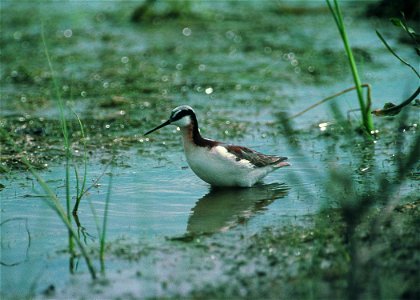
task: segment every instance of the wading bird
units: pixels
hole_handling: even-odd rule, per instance
[[[185,154],[188,163],[193,172],[200,178],[211,185],[218,187],[222,186],[229,187],[251,187],[271,172],[284,166],[288,166],[287,157],[283,157],[272,155],[266,155],[245,147],[227,144],[209,139],[203,138],[200,134],[196,115],[193,109],[187,105],[182,105],[173,110],[168,120],[155,128],[145,133],[147,135],[163,127],[171,124],[179,127],[182,134]]]

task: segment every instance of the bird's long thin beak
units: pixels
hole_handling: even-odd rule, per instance
[[[171,123],[170,120],[168,120],[166,121],[160,125],[153,129],[145,133],[144,135],[147,135],[161,128],[170,124]]]

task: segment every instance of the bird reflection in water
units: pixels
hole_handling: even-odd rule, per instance
[[[282,198],[287,195],[289,189],[285,184],[273,183],[264,185],[263,184],[248,188],[234,188],[212,189],[205,196],[198,200],[194,208],[192,208],[187,227],[187,234],[183,237],[191,237],[202,234],[211,234],[217,232],[229,230],[239,224],[245,222],[257,213],[266,209],[267,206],[276,200]]]

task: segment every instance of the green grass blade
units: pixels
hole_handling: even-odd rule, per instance
[[[70,191],[70,176],[69,163],[71,155],[70,149],[69,138],[67,123],[64,111],[64,107],[62,99],[58,82],[56,77],[54,71],[46,42],[43,24],[41,30],[41,34],[44,50],[53,82],[55,90],[60,113],[60,118],[61,126],[64,142],[66,160],[65,173],[66,200],[66,205],[68,221],[71,222],[70,207],[71,198]],[[74,254],[74,246],[70,232],[69,234],[69,249],[70,253]]]
[[[76,165],[74,163],[74,168],[76,175],[77,185],[77,189],[76,202],[73,208],[73,214],[77,213],[80,202],[85,192],[87,176],[87,159],[86,142],[86,138],[83,124],[79,116],[73,110],[73,114],[75,115],[79,125],[79,127],[81,131],[83,147],[83,162],[84,166],[83,177],[82,183],[80,189],[79,186],[79,177]]]
[[[347,34],[344,23],[343,18],[340,7],[337,0],[334,0],[334,9],[329,0],[325,0],[332,14],[338,29],[343,42],[344,46],[348,59],[353,78],[356,88],[357,95],[362,116],[362,121],[366,131],[370,132],[374,129],[372,117],[370,111],[370,105],[366,104],[364,98],[362,89],[362,85],[355,60],[353,54]]]
[[[35,171],[31,165],[26,159],[27,158],[22,158],[22,162],[26,165],[41,187],[47,195],[50,202],[47,202],[54,210],[60,218],[65,225],[72,236],[76,242],[86,262],[87,266],[92,278],[95,279],[96,277],[96,272],[87,251],[83,245],[82,241],[78,237],[77,232],[73,228],[71,223],[67,217],[66,213],[64,209],[61,205],[59,200],[55,194],[48,185],[39,174]]]
[[[416,75],[419,79],[420,77],[420,75],[414,67],[409,63],[398,55],[390,46],[383,37],[377,29],[376,32],[376,33],[379,38],[391,54],[392,54],[401,62],[405,65],[412,69],[412,70]]]
[[[113,174],[112,172],[113,170],[111,169],[108,186],[106,198],[104,214],[102,227],[102,231],[100,239],[100,254],[101,272],[104,273],[105,269],[104,259],[105,249],[106,234],[107,226],[108,215],[109,205],[111,195],[112,185]]]
[[[69,139],[67,123],[65,117],[63,101],[62,100],[59,85],[56,76],[54,76],[54,72],[51,59],[49,53],[48,48],[46,42],[44,30],[44,26],[42,24],[41,29],[41,34],[44,50],[47,60],[50,72],[51,72],[52,79],[56,94],[58,102],[60,114],[61,125],[64,141],[65,146],[67,151],[69,148]]]

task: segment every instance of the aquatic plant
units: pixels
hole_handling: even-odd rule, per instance
[[[401,110],[415,100],[420,93],[420,86],[406,99],[397,105],[388,101],[382,109],[378,109],[371,111],[371,114],[378,116],[393,116],[399,114]],[[404,19],[402,20],[395,18],[390,18],[391,22],[396,26],[402,28],[409,36],[415,45],[414,49],[419,57],[420,55],[420,50],[418,41],[418,36],[414,30],[408,26]],[[310,110],[322,104],[348,92],[359,89],[357,85],[356,86],[348,88],[342,91],[324,98],[303,110],[291,116],[290,119],[298,117]],[[402,63],[411,69],[419,79],[420,75],[414,66],[397,54],[387,42],[380,32],[376,29],[376,34],[391,54],[397,58]],[[370,85],[366,83],[362,83],[359,87],[367,89],[366,100],[367,98],[367,108],[370,108],[372,103],[371,94],[371,89]]]
[[[84,172],[81,180],[79,174],[76,164],[72,164],[74,165],[74,170],[76,178],[76,201],[72,211],[73,215],[77,215],[79,205],[82,198],[87,192],[88,190],[84,187],[86,187],[87,169],[87,160],[86,139],[84,131],[84,127],[78,115],[74,112],[74,114],[76,117],[78,121],[79,127],[81,131],[82,140],[83,146],[83,158]],[[82,180],[81,185],[80,187],[80,181]]]
[[[308,111],[316,107],[333,99],[344,94],[354,90],[358,88],[356,87],[351,87],[332,95],[326,97],[318,101],[312,105],[301,111],[291,116],[289,119],[292,119],[298,117],[302,115]],[[365,84],[361,84],[361,87],[367,89],[367,95],[368,103],[371,103],[371,88],[369,84],[363,83]]]
[[[399,190],[410,177],[416,174],[416,168],[420,151],[420,137],[417,133],[409,139],[403,131],[395,132],[387,134],[386,144],[392,147],[394,167],[378,170],[373,169],[376,158],[373,143],[365,143],[363,147],[356,147],[360,153],[360,161],[361,167],[357,168],[352,172],[350,167],[341,167],[338,163],[320,171],[313,169],[312,178],[321,177],[321,172],[327,172],[328,176],[324,184],[324,188],[328,197],[320,214],[329,216],[336,215],[340,219],[322,218],[318,221],[316,229],[321,232],[335,228],[340,231],[336,233],[339,240],[330,244],[332,248],[341,247],[339,251],[335,248],[334,259],[328,258],[325,263],[331,263],[339,265],[341,269],[333,272],[339,272],[343,285],[347,299],[360,299],[370,295],[374,295],[380,298],[392,297],[402,291],[410,294],[419,289],[411,282],[396,292],[386,286],[385,282],[389,283],[378,270],[383,268],[383,258],[377,254],[382,252],[388,255],[404,247],[396,247],[392,250],[387,248],[383,239],[397,238],[399,233],[389,234],[384,234],[384,228],[389,228],[392,223],[396,222],[396,210],[404,204],[404,197],[401,197]],[[337,126],[328,135],[340,140],[341,147],[348,148],[355,159],[354,136],[348,123],[340,111],[333,106],[332,110]],[[295,154],[299,156],[308,155],[299,145],[299,132],[293,129],[286,116],[279,116],[282,127]],[[312,279],[317,285],[326,272],[319,265],[319,260],[327,245],[322,244],[323,248],[311,256],[314,260],[311,273]],[[405,128],[404,124],[407,119],[407,115],[402,115],[399,119],[399,128]],[[292,179],[298,184],[305,180],[294,175]],[[410,198],[418,199],[413,190],[405,199]],[[330,242],[330,237],[324,237],[324,242]],[[408,274],[401,271],[398,276]],[[412,238],[412,231],[407,235]],[[402,150],[403,145],[408,150]]]
[[[420,93],[420,85],[415,92],[409,97],[405,100],[400,103],[400,104],[396,105],[390,102],[385,103],[384,107],[381,109],[377,109],[372,111],[372,113],[376,116],[393,116],[399,114],[403,108],[410,104],[410,103],[416,99],[416,98]]]
[[[89,271],[93,280],[96,278],[96,272],[89,255],[86,249],[77,233],[74,229],[71,223],[71,217],[69,217],[69,213],[65,211],[60,202],[58,198],[49,186],[45,181],[31,165],[26,158],[22,158],[22,161],[28,168],[46,194],[49,201],[47,201],[48,205],[55,211],[62,221],[67,228],[69,233],[69,250],[72,257],[76,256],[75,255],[73,240],[74,239],[80,250],[82,255],[84,258]],[[73,272],[72,266],[70,266],[70,271]]]
[[[46,42],[43,27],[42,30],[42,40],[46,57],[53,82],[55,90],[60,113],[60,120],[65,151],[65,160],[66,158],[65,169],[66,205],[66,212],[62,209],[56,196],[52,193],[51,189],[34,170],[26,160],[24,162],[35,176],[44,190],[53,202],[53,208],[65,222],[69,232],[69,251],[71,255],[70,264],[71,273],[73,269],[73,259],[75,255],[73,240],[74,238],[84,256],[90,272],[93,279],[96,278],[96,272],[86,251],[81,241],[80,235],[78,234],[81,227],[77,214],[81,199],[89,191],[92,186],[86,188],[87,168],[87,163],[86,138],[83,124],[79,116],[74,111],[73,113],[77,119],[81,134],[83,146],[83,174],[81,179],[76,163],[74,162],[70,146],[68,127],[64,110],[64,106],[56,77],[54,71]],[[99,251],[99,257],[102,274],[105,269],[104,255],[105,251],[106,234],[108,213],[112,184],[112,171],[111,171],[105,203],[102,228],[100,229],[98,224],[94,208],[91,202],[91,209],[94,216],[100,238]],[[70,202],[71,198],[70,187],[70,162],[72,159],[76,181],[76,201],[71,214],[70,211]],[[71,218],[72,214],[78,226],[78,232],[76,233],[71,224],[72,220]],[[104,175],[108,165],[107,165],[102,175],[97,178],[96,183]],[[86,240],[86,234],[82,228],[82,234]],[[51,198],[53,194],[54,198]]]
[[[385,104],[383,108],[372,111],[372,114],[379,116],[390,116],[398,114],[401,110],[412,102],[420,93],[420,85],[415,92],[409,97],[398,105],[389,102]],[[402,20],[397,18],[391,18],[390,20],[395,26],[400,28],[406,33],[412,41],[414,45],[414,49],[418,56],[420,56],[420,49],[418,41],[418,36],[414,29],[408,26],[405,20],[404,14],[402,12]],[[387,42],[380,32],[376,30],[377,35],[388,51],[402,63],[411,69],[420,80],[420,75],[416,68],[406,60],[399,56],[392,48]]]
[[[21,161],[27,168],[35,178],[45,193],[45,197],[43,198],[53,211],[55,211],[66,227],[68,231],[69,241],[69,245],[68,249],[71,255],[70,262],[70,272],[73,272],[73,264],[72,266],[73,258],[76,256],[74,246],[74,240],[81,251],[81,253],[85,260],[87,266],[92,278],[95,279],[96,277],[96,271],[93,265],[90,257],[82,241],[77,233],[74,229],[71,223],[72,222],[69,207],[70,206],[66,205],[66,209],[62,206],[60,201],[58,197],[53,190],[43,178],[39,174],[25,156],[20,158]],[[10,136],[4,129],[0,127],[0,134],[6,139],[8,143],[14,147],[15,151],[19,152],[19,149],[16,143],[12,140]],[[69,181],[66,181],[66,192],[71,190],[67,185],[69,185]],[[68,203],[66,200],[66,204]],[[67,194],[66,197],[67,200]]]
[[[362,88],[362,83],[358,71],[356,62],[354,58],[353,54],[347,34],[346,29],[340,7],[337,0],[334,0],[334,7],[330,2],[330,0],[325,0],[328,6],[336,24],[340,34],[347,55],[355,86],[359,103],[362,119],[363,125],[366,131],[370,133],[374,130],[374,126],[370,110],[371,110],[370,103],[369,101],[364,99]]]
[[[76,256],[74,246],[74,241],[77,244],[86,262],[87,266],[92,278],[96,278],[96,272],[86,249],[77,233],[72,226],[71,212],[70,207],[71,202],[70,181],[70,161],[72,156],[70,147],[68,127],[64,111],[64,107],[58,83],[53,70],[52,64],[46,43],[43,27],[42,26],[41,34],[44,50],[48,64],[56,94],[60,115],[60,121],[64,145],[66,162],[65,165],[65,187],[66,209],[63,208],[58,198],[51,188],[32,166],[28,160],[23,156],[21,160],[27,167],[32,174],[36,179],[46,194],[47,203],[57,214],[67,228],[68,232],[68,249],[71,255],[70,264],[70,272],[73,272],[73,258]],[[86,171],[84,176],[86,178]]]
[[[66,210],[67,224],[71,225],[72,219],[71,221],[70,206],[71,201],[70,186],[70,164],[71,154],[69,140],[68,127],[64,111],[64,107],[59,87],[52,65],[45,38],[44,30],[43,25],[41,29],[41,34],[44,50],[48,64],[52,79],[57,99],[57,103],[59,108],[60,116],[60,121],[62,133],[65,152],[65,157],[66,161],[65,166],[65,180],[66,202]],[[72,257],[76,256],[75,255],[73,240],[73,234],[70,228],[68,228],[68,235],[69,251]],[[48,186],[44,183],[43,185],[39,180],[40,176],[31,171],[48,195],[51,193],[46,190]],[[61,217],[63,217],[62,213],[57,207],[56,212],[58,212]],[[59,202],[53,200],[50,196],[54,203],[56,207]],[[71,259],[70,271],[74,270],[73,269]]]
[[[343,172],[331,172],[331,177],[335,185],[334,189],[337,191],[336,196],[342,199],[340,203],[341,215],[345,225],[345,234],[348,247],[350,261],[347,281],[348,283],[347,287],[349,299],[360,299],[367,280],[372,280],[373,288],[380,290],[380,286],[375,286],[381,275],[373,270],[368,272],[365,271],[367,265],[380,265],[380,260],[373,254],[365,254],[371,252],[379,238],[382,229],[392,218],[392,213],[396,207],[400,204],[400,197],[395,196],[398,190],[412,170],[412,169],[418,161],[418,154],[420,151],[420,137],[419,135],[413,140],[408,152],[404,154],[400,148],[403,138],[401,134],[396,136],[396,161],[398,162],[395,168],[395,175],[375,175],[372,182],[362,181],[361,187],[357,187],[351,177]],[[365,249],[361,249],[358,237],[358,229],[362,223],[367,223],[370,243],[369,250]],[[372,212],[374,207],[380,211],[375,217],[370,216],[367,220],[368,214]],[[351,191],[343,198],[343,191]]]
[[[95,208],[90,200],[89,203],[95,223],[98,235],[99,235],[99,260],[101,268],[101,273],[105,274],[105,249],[106,235],[108,215],[110,198],[111,197],[112,185],[113,173],[111,169],[108,185],[107,192],[105,201],[105,205],[102,222],[102,227],[100,226],[97,214]]]

